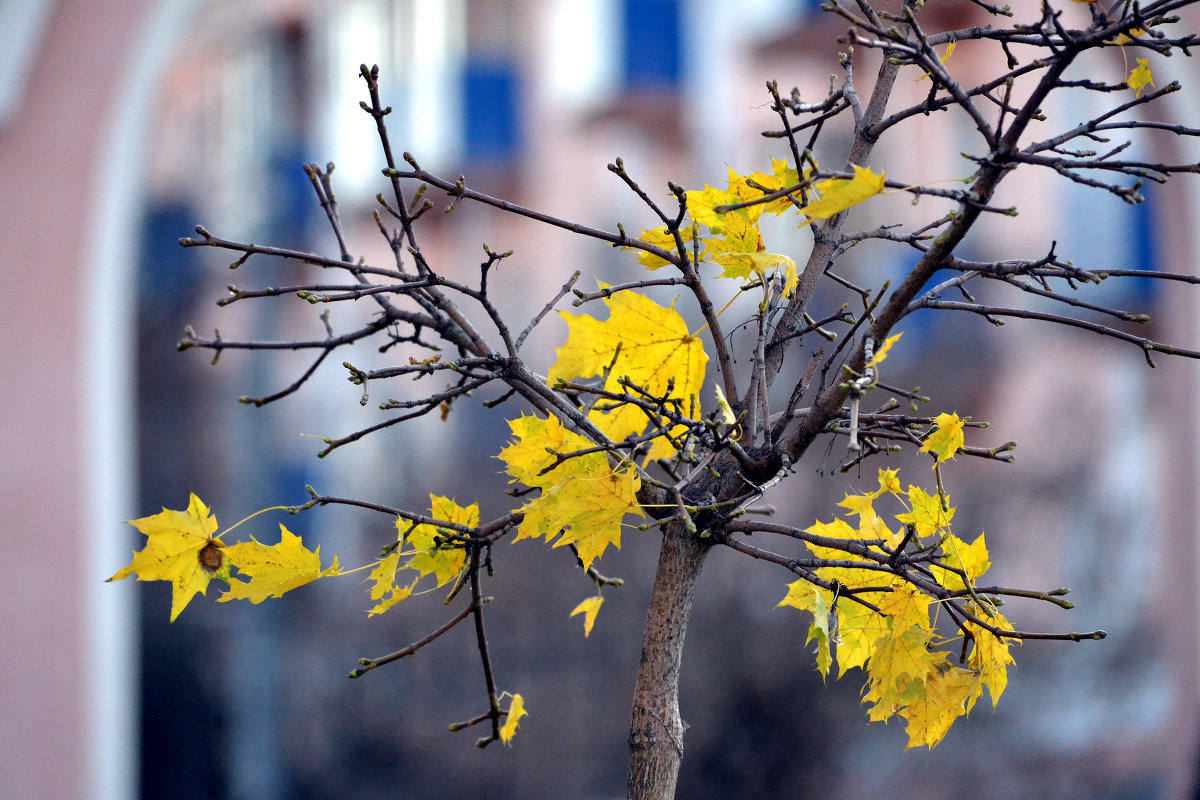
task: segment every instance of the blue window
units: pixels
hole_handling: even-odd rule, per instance
[[[1153,191],[1159,187],[1153,185],[1142,192],[1146,198],[1144,202],[1127,210],[1131,217],[1131,251],[1132,262],[1129,266],[1152,270],[1160,270],[1162,266],[1162,256],[1157,222],[1160,202],[1160,192]],[[1160,296],[1160,288],[1159,281],[1153,280],[1130,281],[1130,300],[1146,305],[1154,303]]]
[[[494,57],[472,58],[465,63],[463,70],[463,98],[466,106],[463,118],[465,129],[463,138],[468,159],[478,162],[500,162],[509,160],[517,155],[521,145],[519,124],[520,83],[511,60]]]
[[[623,35],[622,62],[627,89],[676,87],[680,82],[682,67],[680,9],[678,0],[624,0],[622,25]]]
[[[196,257],[179,246],[177,241],[180,237],[192,235],[192,229],[200,215],[192,205],[181,201],[153,200],[147,204],[142,221],[142,238],[139,274],[140,309],[143,314],[161,315],[164,319],[179,312],[195,299],[195,290],[201,286],[202,280],[193,262]]]

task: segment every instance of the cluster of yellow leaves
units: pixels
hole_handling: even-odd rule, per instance
[[[854,666],[864,670],[867,677],[863,697],[870,721],[886,721],[896,715],[905,720],[909,747],[937,745],[957,718],[968,713],[986,686],[994,706],[1007,685],[1007,666],[1015,662],[1009,652],[1010,640],[977,625],[967,623],[973,642],[964,664],[951,662],[950,652],[966,652],[958,641],[942,639],[935,625],[937,603],[896,574],[848,567],[817,568],[816,576],[839,587],[835,593],[804,580],[793,582],[780,604],[812,613],[807,642],[816,642],[818,671],[827,676],[836,652],[839,677]],[[864,547],[880,554],[901,544],[907,524],[927,546],[940,545],[944,556],[931,572],[946,589],[969,591],[990,566],[984,534],[969,544],[952,535],[949,528],[955,509],[943,506],[941,498],[911,484],[903,493],[895,470],[879,470],[879,489],[866,495],[849,494],[838,504],[857,520],[857,526],[841,518],[813,524],[806,532],[831,539],[861,542]],[[875,502],[886,494],[902,501],[909,509],[893,517],[901,526],[893,531],[875,509]],[[999,630],[1013,630],[994,608],[980,610],[969,602],[964,606]],[[808,543],[815,557],[833,559],[853,558],[842,549]],[[875,605],[877,611],[850,598],[855,597]]]
[[[587,420],[615,443],[644,434],[648,427],[663,429],[668,423],[652,412],[618,398],[626,396],[673,400],[681,413],[697,419],[707,357],[700,339],[690,334],[686,321],[674,310],[628,289],[605,299],[609,319],[563,313],[569,335],[548,375],[548,384],[606,375],[602,389],[605,394],[587,410]],[[620,548],[621,522],[626,513],[642,514],[635,499],[640,482],[635,466],[599,449],[578,432],[565,428],[559,419],[524,416],[509,423],[515,439],[499,454],[512,480],[541,491],[518,510],[525,514],[514,541],[541,536],[556,546],[574,543],[586,568],[611,545]],[[686,192],[688,218],[678,232],[686,248],[695,250],[701,260],[722,267],[721,276],[745,280],[756,276],[767,282],[781,275],[783,296],[790,296],[798,281],[795,261],[788,256],[766,252],[759,226],[763,213],[778,215],[796,209],[810,221],[828,218],[882,191],[885,176],[856,165],[853,179],[831,179],[810,184],[800,196],[801,176],[784,160],[772,159],[772,172],[741,175],[730,168],[726,189],[711,187]],[[639,240],[670,251],[677,249],[677,237],[662,226],[644,231]],[[671,438],[679,427],[653,439],[646,461],[672,456],[676,450]],[[603,600],[599,595],[581,602],[570,615],[584,614],[585,635],[589,635]],[[639,251],[638,261],[652,271],[670,262],[647,251]],[[734,424],[732,409],[718,387],[718,411],[724,424]],[[882,345],[874,363],[882,361],[897,335]],[[751,202],[777,193],[767,202]]]
[[[216,577],[229,586],[218,602],[241,599],[257,604],[324,577],[344,574],[335,555],[329,568],[321,568],[320,549],[308,550],[301,538],[280,524],[281,541],[269,546],[254,539],[227,545],[217,536],[218,522],[198,496],[192,493],[187,511],[170,510],[129,522],[147,536],[147,542],[128,565],[108,579],[113,582],[136,574],[139,580],[165,580],[173,582],[172,622],[196,594],[205,594],[210,581]],[[371,600],[378,601],[369,614],[379,614],[411,595],[421,577],[432,575],[439,587],[460,575],[465,565],[465,549],[444,542],[453,531],[432,523],[412,526],[401,516],[395,521],[399,534],[391,553],[375,562],[369,575]],[[431,495],[431,514],[437,520],[470,528],[478,524],[478,504],[460,508],[453,500]],[[398,581],[397,576],[407,569],[411,582]]]
[[[772,275],[783,273],[783,296],[790,296],[798,281],[795,261],[789,256],[767,252],[758,225],[763,213],[778,215],[798,207],[791,198],[798,196],[801,180],[797,169],[778,159],[772,159],[771,174],[755,172],[743,177],[731,168],[726,189],[711,187],[687,192],[688,221],[680,230],[686,249],[697,248],[700,260],[722,266],[721,277],[746,280],[755,274],[766,281]],[[811,201],[797,209],[811,222],[837,214],[882,191],[885,176],[856,165],[853,179],[830,179],[808,186],[806,191]],[[663,226],[643,231],[639,240],[669,250],[676,250],[676,238]],[[640,251],[638,261],[651,270],[670,263],[650,252]],[[716,209],[750,202],[782,192],[769,201],[723,211]],[[700,227],[707,228],[708,236],[700,234]]]
[[[1149,60],[1137,58],[1136,62],[1137,66],[1130,70],[1126,83],[1128,87],[1135,90],[1135,96],[1139,97],[1145,87],[1154,85],[1153,75],[1149,65]],[[1128,34],[1123,33],[1111,40],[1106,40],[1106,43],[1122,46],[1131,43],[1134,39],[1145,35],[1146,31],[1143,27],[1130,30]],[[1098,0],[1072,0],[1077,3],[1091,5]]]
[[[574,544],[585,569],[611,545],[619,548],[621,543],[621,521],[627,512],[642,515],[635,496],[641,481],[632,464],[614,470],[606,453],[597,451],[567,458],[556,465],[559,456],[593,448],[592,443],[580,435],[565,429],[556,417],[545,419],[532,416],[523,416],[508,423],[516,440],[504,448],[499,456],[513,480],[541,490],[541,495],[530,500],[520,509],[524,514],[514,541],[541,536],[558,546]]]
[[[129,522],[147,537],[146,546],[135,554],[130,564],[110,577],[109,581],[121,580],[136,574],[139,580],[167,580],[173,585],[171,618],[172,623],[196,594],[205,594],[209,581],[218,577],[230,586],[220,600],[245,599],[257,604],[269,596],[279,597],[284,593],[322,577],[341,573],[336,556],[328,569],[320,568],[319,546],[315,552],[306,549],[300,539],[281,525],[281,542],[268,546],[252,540],[227,546],[215,534],[218,529],[217,521],[203,502],[193,492],[186,512],[164,509],[161,513]],[[243,581],[230,573],[233,566],[249,581]]]
[[[372,616],[383,613],[398,603],[411,596],[421,578],[433,575],[438,588],[462,574],[466,560],[466,550],[448,541],[448,536],[459,532],[433,524],[420,524],[413,527],[404,517],[396,517],[398,537],[392,552],[377,561],[368,578],[373,584],[369,597],[379,602],[368,613]],[[479,512],[477,503],[462,508],[452,499],[430,494],[431,515],[438,520],[471,528],[478,524]],[[412,579],[409,583],[398,580],[398,575],[405,570]]]
[[[1145,87],[1154,85],[1153,75],[1149,65],[1149,60],[1137,58],[1135,67],[1130,71],[1125,81],[1128,87],[1135,90],[1135,96],[1139,97]],[[1125,59],[1124,45],[1131,43],[1137,38],[1143,37],[1147,31],[1143,28],[1130,29],[1128,34],[1123,33],[1110,40],[1106,40],[1106,44],[1121,45],[1123,58]],[[1096,0],[1074,0],[1079,3],[1086,2],[1090,4]],[[1127,59],[1124,67],[1129,70]]]
[[[559,356],[547,375],[551,386],[558,381],[603,375],[608,369],[608,376],[602,388],[607,392],[620,395],[625,392],[622,380],[632,385],[639,396],[678,401],[682,414],[699,416],[699,393],[703,384],[708,357],[699,338],[691,335],[683,317],[671,307],[665,307],[636,292],[624,291],[604,300],[609,312],[608,320],[599,320],[589,315],[561,314],[568,326],[568,338],[564,345],[556,349]],[[589,421],[616,443],[643,432],[649,423],[660,424],[637,405],[601,401],[588,414]],[[666,437],[658,437],[647,456],[650,460],[673,455],[674,449]]]
[[[218,602],[240,599],[258,603],[327,576],[343,574],[336,554],[330,567],[321,569],[319,550],[308,550],[299,537],[280,524],[281,542],[269,546],[252,539],[226,546],[216,534],[219,525],[207,506],[193,492],[186,511],[165,509],[159,514],[129,522],[148,537],[144,548],[135,553],[131,563],[107,580],[111,582],[135,575],[141,580],[167,580],[173,584],[172,623],[196,594],[205,594],[210,581],[216,577],[230,586]],[[372,599],[379,601],[369,614],[379,614],[411,595],[419,579],[432,574],[438,587],[461,575],[466,563],[465,549],[444,542],[455,531],[433,522],[412,526],[403,518],[397,518],[398,540],[393,552],[377,561],[370,575]],[[431,495],[431,512],[439,521],[471,528],[478,524],[478,504],[463,508],[450,499]],[[521,694],[513,694],[499,734],[503,743],[510,744],[521,718],[527,715]],[[580,605],[587,615],[588,633],[603,599],[597,597]],[[407,586],[396,581],[400,570],[410,570],[417,575]]]

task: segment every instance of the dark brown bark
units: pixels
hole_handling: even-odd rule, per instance
[[[709,547],[680,523],[671,523],[664,534],[643,636],[642,650],[635,688],[629,743],[631,758],[627,791],[629,800],[669,800],[673,798],[683,753],[684,724],[679,711],[678,686],[686,628],[693,604],[694,590]]]

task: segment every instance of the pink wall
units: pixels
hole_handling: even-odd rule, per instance
[[[89,776],[87,734],[88,678],[97,668],[87,653],[85,590],[108,575],[91,574],[86,562],[89,510],[85,506],[89,430],[84,423],[89,401],[83,350],[88,298],[83,296],[93,243],[86,240],[105,129],[127,58],[135,51],[146,4],[140,0],[97,0],[59,3],[36,53],[31,85],[12,123],[0,131],[0,260],[6,299],[0,317],[0,371],[8,383],[0,396],[0,492],[7,568],[0,586],[0,751],[5,796],[53,799],[95,796],[98,790]]]

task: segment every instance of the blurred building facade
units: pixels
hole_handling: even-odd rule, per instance
[[[295,398],[255,411],[233,401],[282,389],[305,367],[302,359],[224,355],[216,368],[172,348],[184,324],[241,338],[286,338],[320,326],[307,303],[275,303],[216,309],[225,284],[286,282],[286,267],[255,262],[232,273],[213,254],[174,245],[198,222],[224,237],[333,251],[300,163],[334,161],[334,183],[355,250],[378,262],[391,257],[370,216],[381,165],[356,68],[377,62],[394,143],[436,172],[465,175],[471,187],[601,228],[654,224],[604,165],[619,155],[642,186],[721,184],[727,168],[756,169],[781,152],[758,134],[778,122],[765,108],[767,78],[823,97],[841,26],[799,0],[367,0],[194,0],[31,3],[0,7],[0,38],[17,57],[0,65],[0,162],[5,178],[0,234],[15,307],[2,318],[14,350],[2,358],[13,379],[0,420],[10,450],[1,487],[18,567],[5,595],[0,763],[16,797],[286,798],[344,796],[608,797],[622,792],[628,699],[654,542],[633,540],[613,563],[629,590],[605,604],[612,624],[584,643],[566,614],[587,590],[553,553],[530,557],[536,579],[502,576],[494,624],[506,683],[540,687],[540,701],[513,751],[481,753],[440,728],[474,713],[470,641],[350,685],[342,677],[353,659],[401,647],[440,622],[441,603],[366,623],[362,594],[341,586],[242,610],[197,602],[171,627],[162,591],[99,583],[127,561],[136,537],[118,522],[204,496],[225,524],[265,506],[304,502],[303,486],[421,509],[433,490],[506,507],[493,457],[506,436],[501,417],[458,408],[454,426],[431,421],[369,439],[318,463],[310,435],[340,435],[370,423],[345,375],[331,367]],[[1019,466],[956,464],[956,502],[989,537],[999,580],[1074,589],[1076,618],[1029,610],[1027,628],[1111,631],[1107,643],[1024,647],[1000,710],[977,709],[935,753],[904,753],[899,730],[865,726],[854,676],[821,688],[796,619],[772,608],[787,578],[714,558],[697,612],[682,692],[689,733],[681,797],[830,796],[957,797],[966,784],[980,797],[1188,797],[1196,786],[1197,714],[1195,365],[1163,363],[1157,375],[1114,344],[1011,324],[999,333],[982,322],[914,317],[896,369],[934,393],[934,405],[991,420],[995,436],[1019,440]],[[971,246],[979,257],[1041,256],[1051,243],[1081,266],[1144,266],[1190,274],[1200,224],[1196,188],[1177,180],[1136,210],[1050,181],[1010,188],[1021,222],[985,229]],[[537,311],[574,268],[612,282],[632,264],[609,248],[465,206],[428,224],[427,252],[451,277],[476,275],[483,244],[518,251],[501,273],[517,286],[505,309],[519,318]],[[873,159],[892,174],[963,176],[971,129],[950,119],[880,146]],[[294,522],[327,548],[368,558],[388,535],[379,521],[322,511]],[[1194,297],[1164,288],[1119,293],[1113,302],[1152,309],[1155,339],[1196,344]],[[807,493],[789,510],[802,519],[828,515],[849,481],[827,477],[837,458],[799,475]],[[892,253],[869,251],[853,266],[865,280],[906,267]],[[956,347],[920,359],[921,343],[949,336]],[[904,200],[878,211],[870,226],[905,214]],[[780,241],[802,253],[805,234],[779,230]],[[962,47],[954,69],[982,69]],[[1071,117],[1088,115],[1087,105],[1055,109]],[[1184,120],[1193,85],[1173,109]],[[935,13],[958,15],[966,4],[944,4]],[[559,344],[550,328],[538,344]]]

